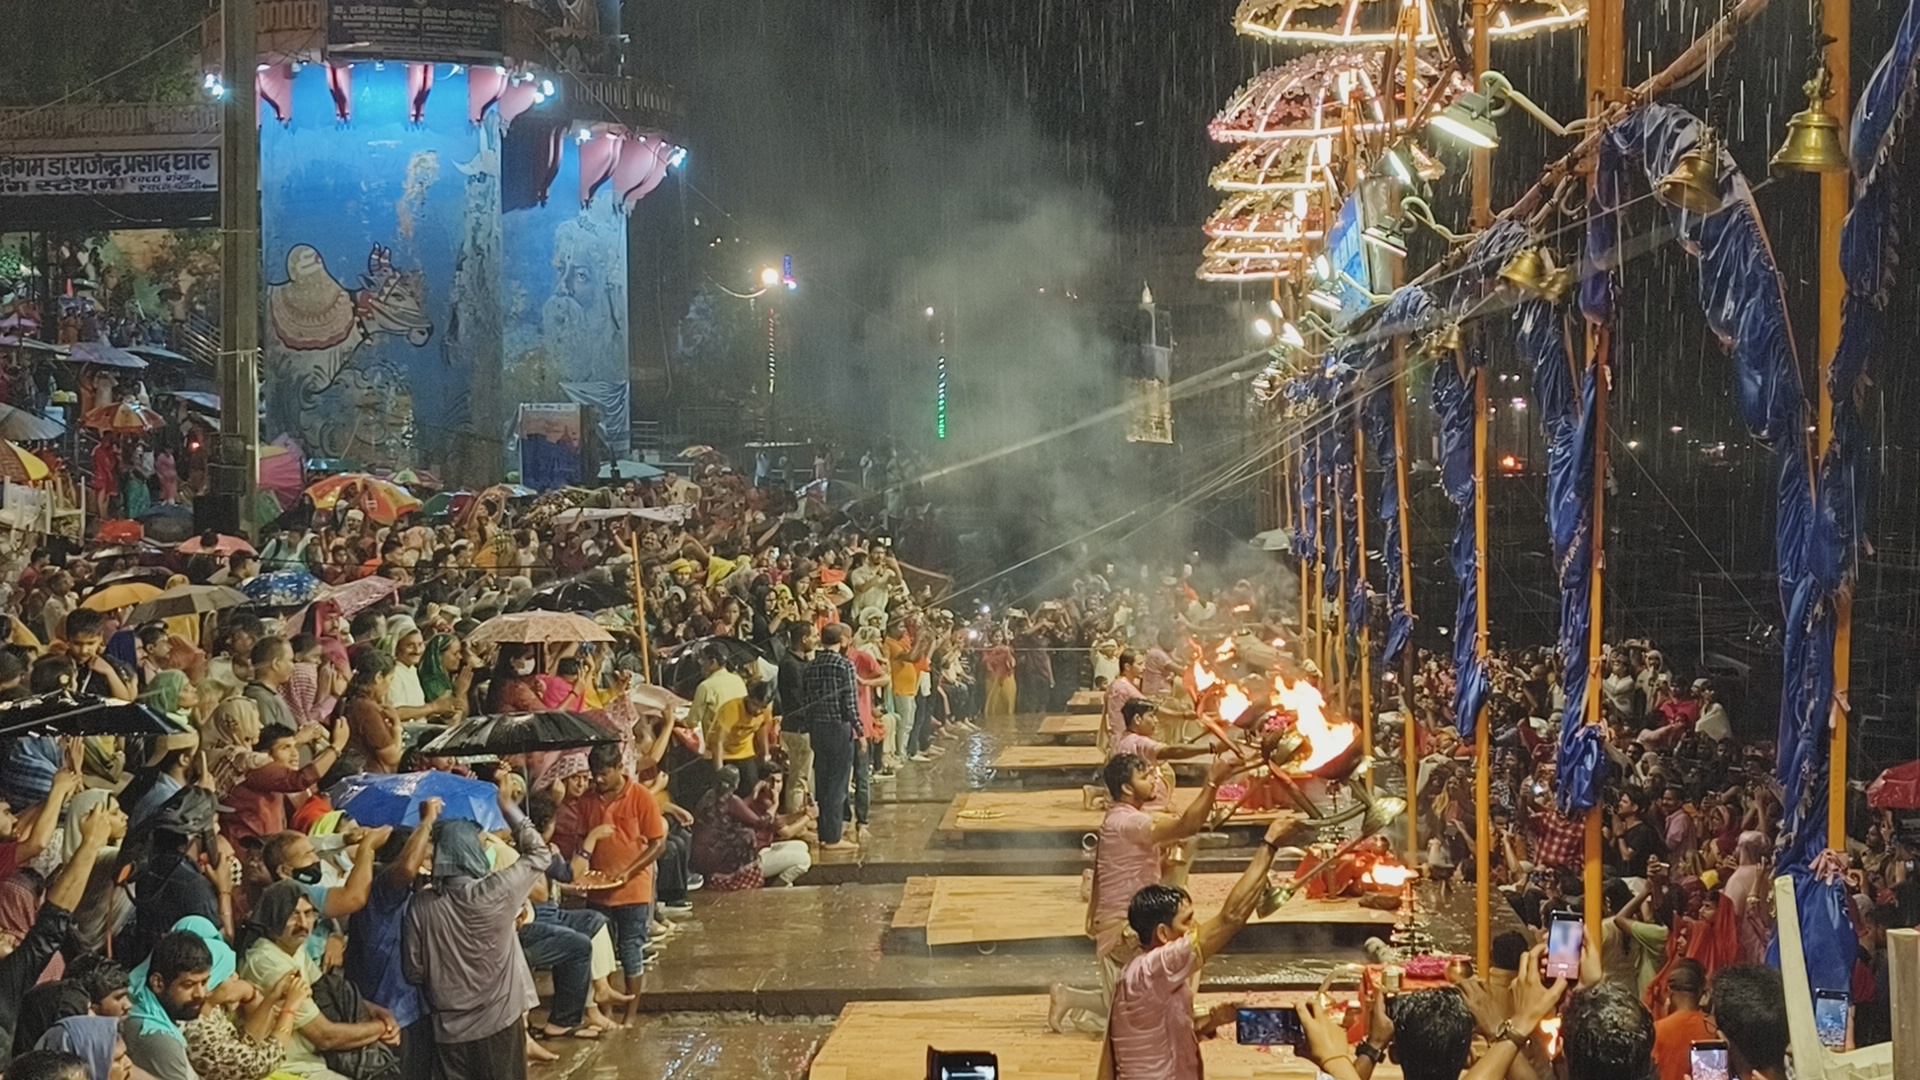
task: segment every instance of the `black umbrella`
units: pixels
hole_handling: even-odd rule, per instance
[[[422,755],[432,757],[506,756],[525,753],[562,750],[619,742],[619,736],[584,716],[572,712],[547,711],[535,713],[489,715],[470,720],[444,732],[419,750]]]
[[[0,704],[0,736],[139,736],[168,734],[178,730],[166,719],[146,705],[62,691]]]
[[[758,660],[768,659],[754,644],[736,638],[712,636],[693,640],[660,652],[660,684],[682,697],[690,699],[704,676],[697,659],[704,649],[718,649],[724,666],[738,672],[751,671]]]
[[[595,612],[631,604],[635,601],[631,592],[616,585],[601,572],[590,571],[588,574],[554,583],[537,590],[520,603],[515,605],[515,610],[534,609],[559,612]]]

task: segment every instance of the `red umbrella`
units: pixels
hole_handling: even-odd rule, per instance
[[[1866,792],[1869,806],[1874,809],[1912,810],[1920,809],[1920,761],[1913,761],[1887,769],[1867,787]]]

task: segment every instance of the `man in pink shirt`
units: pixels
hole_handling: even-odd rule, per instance
[[[1213,808],[1217,786],[1244,766],[1235,758],[1215,762],[1199,794],[1179,817],[1152,814],[1146,807],[1153,795],[1157,773],[1139,758],[1124,754],[1108,760],[1102,774],[1113,801],[1102,824],[1096,853],[1086,932],[1094,939],[1102,971],[1102,989],[1092,991],[1055,983],[1050,996],[1049,1025],[1058,1032],[1073,1009],[1090,1014],[1096,1024],[1107,1012],[1115,979],[1135,953],[1136,944],[1126,937],[1127,913],[1132,897],[1143,888],[1162,882],[1162,850],[1200,832]]]
[[[1106,694],[1104,722],[1099,741],[1102,751],[1109,754],[1120,737],[1125,734],[1124,709],[1127,703],[1144,697],[1138,685],[1141,677],[1140,657],[1137,652],[1127,650],[1122,652],[1119,661],[1119,674],[1109,686]]]
[[[1170,629],[1163,629],[1158,633],[1154,646],[1147,651],[1143,667],[1141,689],[1146,696],[1156,698],[1169,694],[1180,679],[1177,660],[1173,657],[1180,640],[1178,633]]]
[[[1237,1002],[1217,1006],[1197,1022],[1193,1010],[1194,993],[1203,962],[1220,952],[1246,923],[1269,886],[1268,874],[1281,838],[1292,825],[1284,818],[1270,825],[1259,849],[1229,894],[1219,914],[1203,923],[1196,923],[1191,897],[1182,889],[1155,884],[1139,891],[1128,904],[1128,925],[1146,949],[1126,966],[1115,988],[1101,1073],[1119,1080],[1203,1080],[1200,1040],[1235,1019]]]
[[[1195,758],[1220,752],[1218,747],[1207,745],[1191,745],[1171,746],[1156,741],[1157,728],[1156,705],[1144,698],[1128,702],[1122,711],[1127,732],[1114,744],[1115,755],[1132,755],[1144,761],[1153,771],[1156,791],[1143,808],[1151,812],[1164,812],[1169,808],[1171,791],[1167,770],[1160,767],[1162,762]]]

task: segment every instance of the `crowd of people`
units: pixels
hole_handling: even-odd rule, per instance
[[[813,483],[794,493],[744,483],[714,454],[686,475],[611,491],[524,498],[507,486],[483,492],[442,520],[384,510],[373,483],[275,522],[259,547],[208,534],[174,550],[137,542],[31,554],[9,587],[0,651],[0,706],[59,693],[142,703],[161,726],[140,737],[17,732],[0,743],[0,1064],[7,1076],[124,1080],[132,1069],[162,1080],[384,1080],[518,1076],[557,1039],[596,1039],[617,1026],[675,936],[692,931],[693,895],[794,883],[821,851],[854,849],[866,838],[874,782],[932,762],[975,713],[978,661],[970,626],[929,602],[945,582],[896,558],[891,532],[872,535]],[[432,741],[491,715],[581,713],[599,727],[591,745],[498,754],[439,755]],[[499,819],[463,800],[424,799],[404,821],[356,821],[351,789],[417,771],[490,786]],[[229,585],[249,602],[209,614],[145,615],[114,587],[134,580],[180,591]],[[586,613],[594,632],[498,642],[486,629],[535,611]],[[536,1010],[535,971],[552,981],[545,1010]]]
[[[927,765],[981,718],[1055,710],[1089,687],[1103,698],[1104,799],[1087,922],[1103,966],[1098,989],[1055,988],[1051,1021],[1105,1029],[1118,1077],[1197,1075],[1197,1039],[1231,1017],[1190,1022],[1192,976],[1252,916],[1282,836],[1271,830],[1219,916],[1198,922],[1182,885],[1193,842],[1241,761],[1216,756],[1201,798],[1171,814],[1169,761],[1215,757],[1217,743],[1162,741],[1157,714],[1192,710],[1190,671],[1228,633],[1280,640],[1299,636],[1277,580],[1212,580],[1207,567],[1086,572],[1049,598],[965,590],[898,557],[892,538],[817,497],[749,484],[714,458],[687,475],[599,494],[522,499],[506,487],[481,493],[445,520],[385,515],[371,488],[275,524],[259,549],[210,535],[174,552],[136,543],[77,552],[35,551],[11,582],[0,650],[0,703],[61,692],[143,703],[165,726],[139,738],[17,733],[0,744],[0,1052],[9,1080],[264,1080],[269,1076],[395,1080],[519,1077],[551,1040],[601,1038],[635,1005],[643,976],[690,926],[695,894],[795,883],[822,852],[855,850],[868,838],[875,784]],[[1782,800],[1765,740],[1741,740],[1711,681],[1678,679],[1648,642],[1622,642],[1601,685],[1609,759],[1604,931],[1574,989],[1540,980],[1523,934],[1496,942],[1494,969],[1453,989],[1401,995],[1356,1050],[1317,1004],[1304,1008],[1311,1054],[1329,1076],[1367,1076],[1391,1045],[1408,1075],[1457,1077],[1483,1035],[1474,1076],[1539,1074],[1542,1021],[1557,1014],[1569,1076],[1678,1076],[1665,1027],[1725,1035],[1749,1075],[1778,1076],[1784,1027],[1717,1018],[1776,1015],[1780,987],[1755,968],[1773,939],[1770,875]],[[1534,648],[1494,656],[1493,881],[1528,927],[1581,904],[1581,824],[1554,809],[1553,748],[1564,699],[1556,656]],[[1473,879],[1472,759],[1449,714],[1454,678],[1444,658],[1420,652],[1403,675],[1376,686],[1376,775],[1391,787],[1406,737],[1421,763],[1409,786],[1427,850],[1409,855],[1442,890]],[[1887,1037],[1885,930],[1920,922],[1910,851],[1891,821],[1862,817],[1858,844],[1839,855],[1861,933],[1855,1039]],[[457,757],[434,752],[434,741],[490,715],[584,713],[602,732],[593,745]],[[491,786],[492,814],[428,798],[402,821],[358,822],[344,790],[383,777],[419,771]],[[245,606],[149,618],[100,600],[127,581],[235,587]],[[491,628],[531,611],[590,613],[595,632],[501,641]],[[1302,662],[1338,709],[1359,696]],[[542,1009],[532,973],[547,972],[552,988]]]

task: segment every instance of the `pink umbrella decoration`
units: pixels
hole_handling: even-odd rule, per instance
[[[258,483],[261,490],[272,495],[283,509],[290,507],[298,500],[305,487],[303,465],[304,455],[300,448],[284,435],[272,444],[261,447],[258,463]]]

